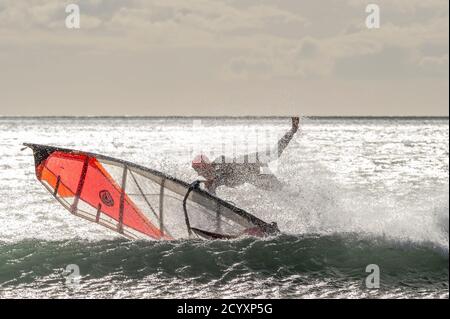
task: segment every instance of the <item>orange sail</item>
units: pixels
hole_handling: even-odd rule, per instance
[[[163,173],[129,162],[98,154],[35,144],[23,144],[33,150],[37,178],[62,205],[73,214],[101,225],[132,239],[147,238],[162,240],[189,238],[194,235],[209,233],[220,233],[225,238],[232,238],[252,227],[267,227],[268,224],[243,210],[201,189],[192,189],[189,184]]]
[[[128,196],[120,185],[118,185],[97,159],[84,154],[80,154],[55,151],[37,166],[37,175],[41,181],[46,181],[56,194],[64,198],[68,198],[72,197],[73,201],[70,207],[71,212],[76,214],[78,211],[78,205],[81,201],[89,205],[96,210],[96,220],[103,214],[118,222],[118,231],[122,232],[124,226],[156,239],[160,239],[164,237],[160,230],[148,220],[148,219],[139,209]]]

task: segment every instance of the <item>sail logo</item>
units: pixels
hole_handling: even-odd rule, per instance
[[[114,206],[114,200],[111,194],[108,190],[102,190],[99,192],[99,196],[101,200],[106,206],[110,207]]]

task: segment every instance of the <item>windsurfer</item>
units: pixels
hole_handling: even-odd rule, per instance
[[[259,153],[242,156],[231,160],[222,155],[217,158],[212,162],[206,156],[202,154],[195,157],[192,162],[192,167],[198,174],[206,179],[204,183],[207,190],[215,195],[217,187],[222,186],[234,187],[247,182],[263,189],[272,189],[275,187],[280,187],[281,183],[273,173],[268,170],[267,162],[261,162]],[[299,126],[299,117],[292,117],[292,128],[279,140],[275,152],[272,151],[271,154],[275,153],[273,160],[281,156],[281,155],[297,131]],[[249,159],[256,159],[252,162],[249,162]]]

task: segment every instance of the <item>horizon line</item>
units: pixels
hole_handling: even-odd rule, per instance
[[[65,119],[63,118],[98,119],[127,118],[128,119],[141,119],[150,118],[161,119],[206,118],[210,119],[219,118],[246,119],[254,118],[271,119],[284,119],[294,117],[288,115],[280,116],[260,115],[262,116],[252,115],[235,115],[237,116],[230,115],[210,116],[200,115],[198,116],[194,115],[190,116],[176,115],[170,115],[166,116],[162,115],[154,115],[156,116],[148,115],[0,115],[0,119],[34,119],[43,118],[41,119],[50,118],[58,118]],[[335,115],[317,115],[303,116],[299,115],[300,118],[321,119],[346,118],[349,119],[422,119],[448,119],[450,115],[388,115],[384,116],[378,115],[345,115],[341,116]]]

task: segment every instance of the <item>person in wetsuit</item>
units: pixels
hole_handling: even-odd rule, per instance
[[[254,153],[235,158],[230,160],[224,156],[220,156],[211,162],[206,156],[202,154],[195,157],[192,162],[192,167],[198,174],[206,179],[204,185],[209,192],[215,194],[217,187],[222,186],[234,187],[246,183],[250,183],[259,188],[266,189],[271,189],[281,186],[281,182],[277,179],[275,175],[268,170],[267,161],[261,161],[261,157],[266,154]],[[292,128],[279,140],[275,151],[270,151],[271,160],[274,160],[281,156],[281,155],[299,128],[299,117],[292,117]]]

